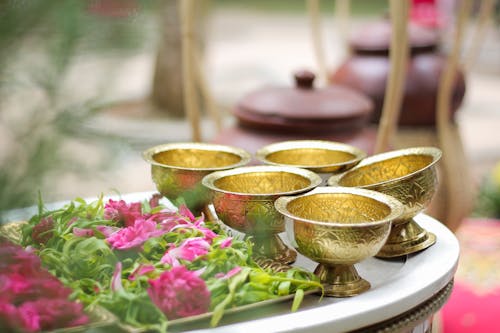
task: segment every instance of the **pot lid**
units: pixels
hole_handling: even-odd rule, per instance
[[[382,21],[365,25],[355,32],[352,35],[349,40],[349,44],[355,51],[388,51],[390,44],[392,27],[389,20]],[[408,25],[408,43],[412,49],[427,48],[437,46],[439,38],[436,31],[410,22]]]
[[[312,72],[303,70],[295,73],[295,87],[266,87],[250,93],[242,98],[235,108],[234,112],[236,116],[250,113],[258,117],[263,121],[268,118],[296,121],[301,119],[308,120],[335,120],[359,118],[364,118],[370,115],[373,109],[373,104],[369,98],[358,92],[352,89],[338,85],[331,85],[324,88],[314,88],[314,82],[315,76]]]

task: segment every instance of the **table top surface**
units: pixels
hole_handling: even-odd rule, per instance
[[[417,306],[430,298],[449,283],[456,270],[459,254],[459,244],[453,233],[438,221],[424,214],[419,214],[415,219],[420,226],[436,235],[437,241],[433,246],[421,252],[396,259],[386,259],[370,258],[356,265],[359,274],[371,283],[371,289],[362,294],[347,298],[321,298],[316,295],[306,296],[300,309],[295,313],[290,312],[291,302],[278,303],[265,307],[265,312],[243,311],[228,315],[217,328],[206,329],[202,328],[196,332],[280,332],[344,332],[375,324],[394,317]],[[13,211],[5,217],[10,220],[26,219],[28,214],[35,213],[27,209]],[[316,263],[299,254],[295,265],[311,270],[315,269]],[[147,199],[152,192],[142,192],[123,195],[123,199],[129,201]],[[50,210],[64,203],[56,203],[47,206]]]

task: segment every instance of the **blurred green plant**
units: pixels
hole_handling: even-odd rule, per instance
[[[212,3],[217,7],[242,9],[251,10],[279,12],[284,14],[297,13],[303,13],[305,16],[307,4],[305,0],[270,1],[268,0],[241,0],[237,1],[231,0],[213,0]],[[351,0],[351,14],[354,16],[381,16],[388,8],[388,0]],[[335,1],[329,0],[321,0],[320,3],[321,9],[323,13],[333,15],[335,5]]]
[[[13,208],[24,207],[35,203],[38,191],[50,191],[51,185],[61,171],[76,170],[80,173],[87,171],[81,162],[67,155],[63,147],[65,141],[83,136],[85,140],[99,140],[100,144],[110,142],[102,138],[92,138],[81,131],[81,124],[103,105],[97,97],[81,101],[81,96],[70,96],[64,86],[69,70],[77,58],[91,54],[117,53],[121,56],[152,46],[155,36],[152,32],[155,27],[152,17],[160,1],[72,0],[8,0],[0,2],[0,222],[4,211]],[[127,3],[127,7],[119,8],[122,3]]]
[[[498,162],[490,174],[486,176],[481,185],[477,199],[474,211],[475,216],[496,218],[500,218],[500,162]]]

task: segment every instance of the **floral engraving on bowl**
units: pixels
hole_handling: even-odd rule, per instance
[[[254,198],[250,198],[224,193],[215,193],[213,199],[213,204],[221,219],[232,228],[245,233],[252,234],[270,234],[279,233],[284,231],[284,218],[274,209],[274,201],[275,197],[270,197],[264,200],[257,200]]]
[[[390,231],[390,223],[375,225],[369,228],[350,228],[348,229],[316,225],[294,221],[295,239],[298,245],[297,250],[304,255],[316,262],[327,264],[353,264],[376,254],[383,245]]]
[[[296,174],[288,172],[253,172],[249,173],[244,173],[226,176],[215,181],[215,186],[223,190],[232,192],[262,195],[271,195],[277,193],[281,193],[295,191],[303,189],[310,185],[311,181],[306,177]]]

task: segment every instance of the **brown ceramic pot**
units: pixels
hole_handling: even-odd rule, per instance
[[[435,31],[412,24],[410,24],[408,30],[409,43],[411,51],[407,69],[402,108],[399,119],[399,125],[418,126],[435,126],[437,92],[441,74],[445,65],[446,58],[438,49],[438,37]],[[365,26],[351,37],[350,41],[351,55],[330,77],[330,83],[335,84],[341,84],[357,90],[372,98],[375,106],[371,122],[378,122],[381,114],[385,92],[386,83],[390,66],[388,57],[391,34],[391,25],[387,20]],[[463,72],[457,71],[452,100],[451,118],[460,105],[465,93],[465,82]]]
[[[338,85],[331,85],[324,88],[314,88],[314,74],[308,71],[295,72],[295,87],[266,87],[250,93],[242,98],[232,111],[238,121],[237,125],[221,132],[213,141],[219,143],[226,143],[243,148],[251,152],[255,152],[263,146],[275,142],[299,139],[319,139],[342,142],[353,145],[368,152],[372,152],[375,135],[375,129],[366,128],[373,109],[373,104],[369,98],[352,89]]]

